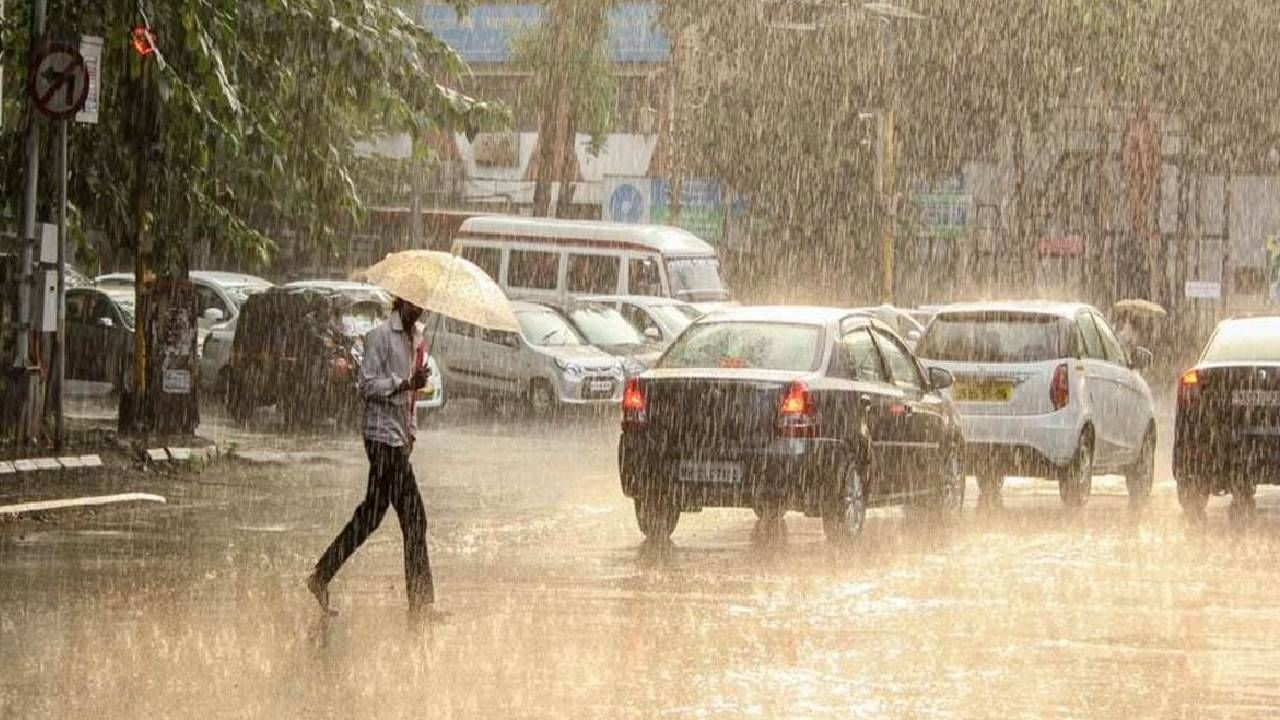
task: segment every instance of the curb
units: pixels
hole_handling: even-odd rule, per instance
[[[88,455],[56,457],[29,459],[22,459],[11,461],[0,461],[0,481],[66,471],[78,471],[89,469],[102,468],[104,465],[99,455],[95,454]]]

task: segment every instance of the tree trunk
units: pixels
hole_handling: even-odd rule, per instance
[[[559,163],[564,124],[567,119],[570,99],[568,69],[560,62],[556,62],[544,69],[545,75],[541,84],[544,93],[538,138],[537,172],[534,181],[533,216],[544,217],[550,216],[552,187],[559,178]],[[570,22],[570,2],[566,0],[555,0],[549,6],[548,21],[552,28],[553,45],[557,48],[563,47]]]

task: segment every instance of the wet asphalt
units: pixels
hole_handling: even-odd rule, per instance
[[[205,429],[225,444],[323,452],[323,458],[281,466],[219,465],[200,476],[130,476],[100,481],[167,496],[166,506],[132,506],[0,525],[0,718],[262,717],[581,718],[615,717],[1260,718],[1280,715],[1280,491],[1260,490],[1258,523],[1245,533],[1229,529],[1223,499],[1212,501],[1208,528],[1189,532],[1181,520],[1163,447],[1153,505],[1139,515],[1128,511],[1122,478],[1097,478],[1089,507],[1074,516],[1063,511],[1054,484],[1010,479],[1001,510],[978,510],[973,482],[961,522],[943,530],[894,509],[876,510],[852,555],[827,547],[818,521],[789,515],[783,540],[762,543],[751,511],[710,510],[682,517],[670,547],[646,546],[617,484],[614,418],[589,416],[543,425],[457,403],[426,433],[413,458],[430,517],[431,551],[445,622],[420,628],[406,618],[399,531],[393,513],[331,587],[339,617],[323,620],[301,582],[364,493],[362,446],[347,436],[278,437],[213,424]]]

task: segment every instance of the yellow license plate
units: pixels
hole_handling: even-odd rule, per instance
[[[1001,382],[984,382],[980,383],[968,382],[959,382],[954,385],[953,400],[965,402],[1009,402],[1012,397],[1012,384]]]

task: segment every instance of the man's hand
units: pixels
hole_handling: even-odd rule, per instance
[[[422,367],[417,370],[409,381],[411,390],[416,391],[426,386],[431,371],[426,367]]]

